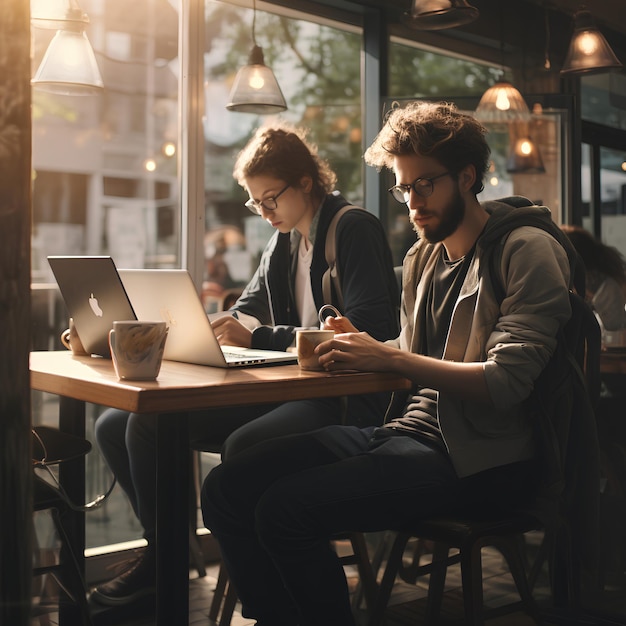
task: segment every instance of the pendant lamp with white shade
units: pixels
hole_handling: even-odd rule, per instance
[[[275,114],[287,109],[287,104],[273,72],[265,63],[262,48],[257,45],[255,37],[256,3],[253,2],[253,14],[252,33],[253,47],[247,64],[238,71],[233,84],[226,107],[229,111],[262,114]]]
[[[31,82],[35,88],[62,95],[89,95],[101,93],[104,85],[93,49],[85,31],[89,21],[88,15],[80,9],[77,0],[32,0],[31,9],[31,21],[34,26],[57,29]]]

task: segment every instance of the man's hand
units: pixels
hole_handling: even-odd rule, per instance
[[[324,329],[330,330],[334,330],[336,334],[341,333],[359,332],[357,328],[353,325],[347,317],[341,316],[337,317],[329,316],[324,321]]]
[[[392,371],[392,358],[398,354],[399,350],[374,339],[365,332],[337,334],[334,339],[322,343],[316,348],[316,352],[320,355],[319,362],[327,371],[344,370],[377,371]]]
[[[211,323],[220,345],[229,345],[250,348],[252,340],[252,332],[239,321],[230,315],[220,317]]]

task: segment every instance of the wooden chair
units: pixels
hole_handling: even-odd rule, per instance
[[[579,331],[582,338],[576,345],[576,354],[567,354],[573,378],[568,408],[551,415],[540,414],[536,420],[537,438],[542,460],[558,467],[561,480],[546,490],[528,510],[493,513],[487,518],[452,516],[423,520],[410,529],[397,534],[389,555],[376,604],[370,615],[369,626],[378,626],[383,623],[385,611],[396,576],[401,571],[404,549],[409,538],[413,537],[434,542],[433,562],[425,566],[413,565],[411,581],[421,574],[430,573],[427,607],[427,624],[433,624],[439,612],[447,566],[460,561],[462,579],[465,622],[466,626],[482,626],[485,612],[483,607],[481,549],[488,545],[495,546],[506,559],[525,610],[540,625],[541,615],[531,591],[539,569],[550,555],[549,562],[553,600],[556,607],[568,613],[579,611],[581,607],[581,592],[597,584],[597,537],[592,536],[597,530],[595,515],[598,509],[599,451],[594,411],[599,403],[599,378],[600,331],[592,311],[578,297],[569,296],[578,326],[568,329],[576,335]],[[539,555],[531,571],[526,571],[523,534],[533,530],[544,530],[544,538]],[[454,546],[459,554],[450,558],[448,550]],[[564,344],[570,351],[575,342],[567,340]],[[519,608],[519,603],[506,607],[510,610]],[[565,381],[568,374],[564,369],[561,373]],[[551,388],[544,393],[555,391]]]
[[[85,456],[92,448],[89,441],[62,432],[56,429],[42,426],[33,429],[32,455],[34,471],[33,493],[34,511],[50,511],[52,521],[60,542],[59,558],[51,563],[40,563],[33,567],[33,577],[50,576],[56,581],[59,591],[57,606],[49,605],[46,597],[33,607],[33,615],[40,618],[50,612],[62,609],[72,616],[72,623],[87,625],[93,624],[87,599],[87,591],[82,571],[72,547],[65,521],[67,515],[72,509],[72,505],[59,486],[53,481],[44,480],[35,470],[55,465]]]
[[[496,547],[505,558],[522,602],[487,612],[491,617],[524,608],[537,624],[542,624],[539,608],[533,597],[526,562],[523,533],[542,528],[537,519],[530,515],[511,515],[492,520],[466,519],[449,517],[427,520],[418,524],[408,532],[395,533],[380,586],[377,600],[369,615],[368,626],[378,626],[384,623],[384,614],[397,576],[409,584],[415,584],[420,576],[430,575],[424,624],[437,623],[442,601],[447,569],[451,565],[460,562],[464,613],[464,624],[471,626],[481,626],[487,613],[483,608],[482,548],[488,546]],[[416,549],[413,560],[405,565],[403,558],[407,544],[412,537],[419,538],[418,544],[426,541],[432,544],[432,560],[423,564],[419,561],[424,551]],[[454,547],[457,551],[449,554]]]

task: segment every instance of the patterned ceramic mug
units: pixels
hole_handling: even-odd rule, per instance
[[[296,343],[298,362],[301,368],[307,370],[319,370],[323,369],[319,363],[318,356],[314,352],[315,347],[321,343],[329,340],[334,337],[334,330],[298,330],[296,334]]]
[[[109,332],[109,342],[113,364],[119,379],[134,380],[156,380],[160,370],[168,329],[165,321],[113,321],[113,328]]]

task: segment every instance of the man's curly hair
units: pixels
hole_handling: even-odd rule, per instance
[[[336,183],[336,176],[326,161],[319,157],[316,146],[308,141],[305,130],[282,121],[279,121],[259,128],[238,156],[234,167],[233,176],[243,187],[246,178],[264,175],[271,176],[283,180],[293,186],[298,186],[303,177],[309,176],[313,183],[312,192],[315,196],[322,197],[334,190]]]
[[[395,156],[418,155],[435,158],[452,173],[456,175],[467,165],[474,165],[476,172],[476,181],[472,189],[473,193],[478,194],[483,188],[483,179],[489,166],[490,150],[485,137],[487,130],[472,116],[459,112],[454,104],[445,102],[437,103],[414,101],[401,108],[397,107],[390,110],[382,129],[364,155],[365,162],[381,171],[383,167],[393,170]]]

